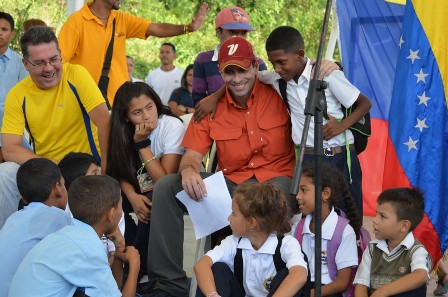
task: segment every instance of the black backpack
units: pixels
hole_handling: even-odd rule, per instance
[[[243,283],[243,264],[242,249],[238,248],[234,258],[234,274],[238,281],[241,289],[245,294]],[[281,257],[280,250],[284,236],[285,235],[277,235],[278,242],[273,258],[274,263],[277,273],[284,268],[286,268],[286,264]],[[303,287],[301,288],[300,292],[300,296],[305,297],[309,297],[311,290],[311,279],[309,271],[308,259],[305,253],[301,252],[304,257],[304,259],[307,264],[307,280]],[[241,241],[242,237],[239,237],[238,243]]]
[[[364,116],[357,122],[350,127],[350,129],[354,137],[355,150],[358,155],[365,150],[368,142],[368,139],[371,135],[371,127],[370,112],[369,112]],[[348,117],[357,106],[356,101],[350,108],[346,108],[341,104],[342,111],[344,115],[343,119],[344,118]]]

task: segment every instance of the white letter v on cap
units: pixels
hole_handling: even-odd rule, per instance
[[[229,50],[228,55],[230,56],[232,55],[237,51],[239,44],[232,44],[228,46]]]

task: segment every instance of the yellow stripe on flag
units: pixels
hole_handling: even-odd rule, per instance
[[[444,0],[411,0],[415,11],[426,34],[433,52],[435,56],[443,82],[446,97],[448,93],[448,37],[448,6]],[[446,99],[448,104],[448,96]]]
[[[405,5],[406,4],[406,0],[386,0],[384,1],[389,2],[399,4]]]

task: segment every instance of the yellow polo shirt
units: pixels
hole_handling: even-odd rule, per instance
[[[35,152],[38,156],[49,158],[59,162],[68,152],[82,152],[93,154],[89,143],[85,120],[84,120],[80,105],[70,85],[74,87],[87,113],[99,105],[105,103],[101,93],[86,69],[79,65],[72,65],[67,63],[63,65],[63,73],[61,81],[56,87],[46,90],[38,88],[29,75],[11,89],[6,98],[4,118],[1,133],[7,134],[22,135],[25,127],[25,116],[23,110],[25,109],[28,131],[34,140]],[[100,153],[96,126],[86,117],[93,138],[96,150]]]

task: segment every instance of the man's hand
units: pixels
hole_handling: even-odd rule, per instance
[[[199,173],[197,173],[195,169],[191,166],[187,166],[187,167],[183,169],[181,173],[182,179],[182,186],[184,190],[185,190],[189,197],[196,201],[200,201],[207,196],[206,188],[204,183]]]
[[[329,120],[323,127],[323,136],[326,141],[327,141],[343,132],[347,129],[349,128],[345,127],[344,127],[343,123],[336,120],[337,119],[333,117],[329,115],[328,114]]]
[[[203,2],[199,9],[199,10],[195,17],[193,17],[191,22],[188,26],[188,30],[189,32],[193,32],[199,29],[202,25],[205,20],[205,18],[209,12],[210,10],[208,3],[204,2]]]
[[[138,218],[140,222],[148,223],[150,219],[151,215],[151,210],[147,207],[153,204],[152,203],[151,200],[144,195],[138,194],[136,193],[130,197],[128,197],[129,202],[130,201],[134,211]]]
[[[319,75],[318,79],[321,80],[330,75],[333,71],[338,70],[340,70],[340,67],[335,63],[331,61],[326,59],[322,59],[321,62]],[[310,76],[311,74],[311,78],[314,77],[314,68],[313,66]],[[311,61],[311,65],[315,65],[316,61],[315,59]]]

